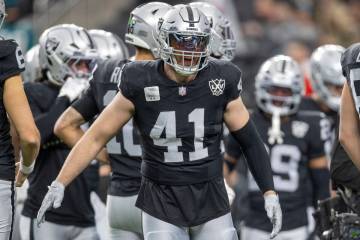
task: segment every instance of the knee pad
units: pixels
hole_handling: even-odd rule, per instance
[[[184,239],[179,235],[174,232],[168,231],[153,231],[145,234],[144,239],[147,240],[182,240]]]

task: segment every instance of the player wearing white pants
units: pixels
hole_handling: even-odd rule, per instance
[[[95,227],[85,227],[85,228],[73,226],[61,225],[49,222],[45,222],[38,227],[35,220],[21,215],[20,222],[20,232],[22,240],[47,240],[51,239],[53,240],[57,239],[66,240],[98,240],[96,229]]]
[[[229,240],[236,240],[238,239],[236,231],[233,225],[232,218],[230,213],[224,215],[197,226],[191,227],[179,227],[156,218],[144,212],[142,213],[143,225],[144,239],[147,240],[190,240],[190,235],[192,240],[210,240],[214,239]],[[255,238],[251,239],[259,240]],[[270,235],[268,233],[267,237]]]
[[[115,240],[115,239],[138,240],[142,239],[140,236],[142,233],[141,214],[141,210],[134,206],[137,198],[137,195],[127,197],[121,196],[116,196],[108,195],[107,200],[107,211],[108,221],[110,229],[110,239]]]
[[[291,230],[286,231],[282,231],[273,239],[276,240],[306,240],[308,236],[308,230],[306,226],[298,228]],[[244,227],[243,226],[241,233],[241,239],[248,240],[256,239],[257,240],[268,240],[269,238],[269,232],[259,230],[254,228]]]
[[[0,240],[7,240],[12,238],[13,224],[14,223],[15,205],[16,194],[15,191],[14,183],[15,182],[11,181],[0,180],[0,201],[1,205],[0,210]]]

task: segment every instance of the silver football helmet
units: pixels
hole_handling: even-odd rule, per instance
[[[289,115],[297,112],[300,104],[303,87],[303,80],[300,67],[292,58],[284,55],[278,55],[269,59],[262,64],[255,78],[255,92],[256,102],[259,108],[263,111],[270,114],[276,111],[282,116]]]
[[[160,50],[160,56],[166,64],[171,65],[177,73],[184,75],[191,75],[203,69],[208,63],[208,57],[210,53],[211,26],[209,20],[201,11],[194,7],[187,5],[180,5],[169,11],[159,22],[158,39]]]
[[[212,32],[211,51],[211,56],[222,59],[227,61],[231,61],[235,55],[236,43],[230,22],[224,15],[221,11],[211,4],[206,2],[194,2],[189,5],[199,9],[209,18],[213,33]]]
[[[88,31],[91,37],[95,44],[98,51],[99,57],[103,59],[111,59],[109,58],[118,59],[125,59],[129,58],[129,55],[128,50],[122,39],[121,39],[115,34],[103,30],[97,29],[92,29]]]
[[[84,28],[71,24],[60,24],[52,27],[44,31],[39,38],[39,46],[40,44],[39,55],[40,65],[41,69],[45,70],[49,81],[56,85],[61,86],[65,81],[67,77],[78,78],[84,78],[91,79],[95,70],[96,71],[98,54],[94,44],[88,32]]]
[[[159,18],[165,15],[172,7],[171,5],[161,2],[151,2],[149,3],[143,4],[137,7],[130,13],[130,17],[128,22],[127,31],[125,35],[125,42],[129,44],[149,50],[150,50],[155,58],[159,58],[159,52],[157,43],[154,38],[158,24]]]
[[[335,88],[341,89],[344,84],[346,80],[342,73],[342,69],[340,61],[342,54],[346,49],[339,45],[324,45],[317,48],[312,54],[310,60],[310,67],[312,84],[316,93],[319,97],[328,107],[334,111],[338,111],[340,104],[340,91]]]
[[[22,75],[23,81],[26,82],[33,82],[39,80],[42,76],[42,71],[40,66],[39,57],[39,48],[40,48],[39,44],[38,44],[29,49],[25,55],[25,70]]]
[[[0,0],[0,29],[6,16],[5,8],[5,4],[4,0]]]

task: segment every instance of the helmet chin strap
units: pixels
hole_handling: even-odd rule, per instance
[[[268,140],[270,144],[276,144],[274,143],[282,144],[283,142],[283,138],[284,134],[281,130],[281,123],[280,112],[281,110],[275,107],[273,112],[272,115],[272,125],[268,132],[269,137]]]

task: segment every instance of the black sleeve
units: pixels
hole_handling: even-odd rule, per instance
[[[308,136],[309,141],[308,148],[309,146],[308,156],[310,160],[315,158],[320,157],[325,155],[325,142],[328,138],[328,135],[331,134],[331,125],[328,119],[324,117],[320,117],[315,116],[312,120],[313,120],[310,125],[310,129],[308,131]]]
[[[239,130],[231,133],[238,142],[239,143],[247,161],[250,170],[261,191],[264,193],[269,190],[274,190],[274,185],[272,172],[270,160],[264,144],[261,139],[258,133],[252,120],[249,120],[245,126]]]
[[[233,100],[237,99],[240,95],[242,90],[242,81],[241,77],[242,75],[240,70],[238,67],[231,63],[227,63],[230,64],[230,65],[223,69],[226,71],[225,76],[228,76],[228,86],[225,86],[226,90],[227,103],[232,101]]]
[[[57,120],[60,116],[67,108],[70,104],[70,102],[68,98],[64,96],[56,99],[56,101],[49,111],[45,113],[43,113],[35,117],[35,121],[36,125],[39,130],[41,137],[41,145],[43,145],[49,141],[53,136],[53,131],[55,124]]]
[[[128,74],[128,67],[126,67],[130,64],[124,64],[119,75],[118,86],[120,92],[121,90],[121,94],[134,103],[135,101],[135,95],[136,95],[133,90],[132,83],[133,82],[129,77],[128,75],[132,76],[130,75],[132,74]]]
[[[226,154],[235,159],[239,159],[242,155],[243,154],[241,148],[241,147],[236,139],[230,134],[229,135],[228,134],[224,140],[225,146],[225,150]]]
[[[25,69],[25,61],[21,50],[14,40],[3,40],[1,41],[0,42],[0,79],[2,85],[6,79],[19,74]]]
[[[93,92],[94,88],[94,87],[91,80],[90,85],[90,86],[80,98],[74,102],[71,106],[77,111],[81,114],[85,121],[88,121],[94,118],[99,112],[99,110],[97,106],[95,97]]]

